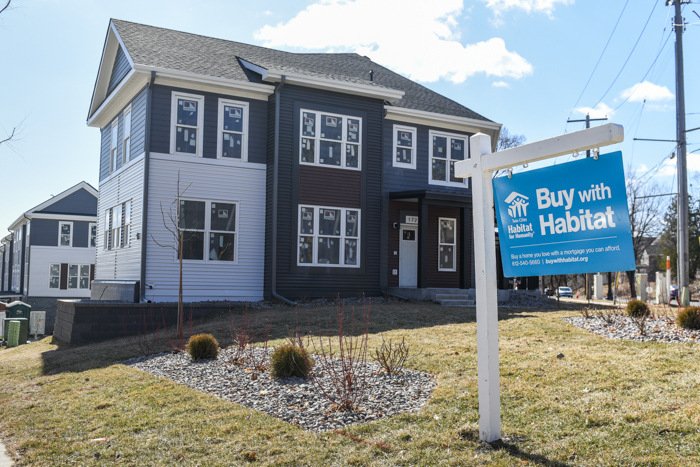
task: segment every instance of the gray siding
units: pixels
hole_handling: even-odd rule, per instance
[[[363,293],[372,296],[380,294],[380,278],[381,170],[381,148],[383,117],[383,101],[288,85],[283,88],[281,98],[279,143],[280,147],[279,182],[278,237],[272,240],[277,242],[277,290],[281,295],[291,297],[336,296],[357,296]],[[361,235],[360,268],[297,267],[297,217],[300,192],[299,137],[299,117],[301,108],[358,116],[363,119],[362,152],[362,170],[360,180]],[[331,178],[343,169],[322,168]],[[319,183],[317,190],[328,192],[328,188]],[[268,165],[268,172],[272,172],[272,159]],[[272,194],[271,183],[268,187],[268,197]],[[336,186],[336,190],[343,190],[343,186]],[[274,118],[274,110],[269,118]]]
[[[145,151],[146,110],[147,104],[147,89],[145,86],[130,103],[132,116],[131,129],[131,160],[139,156]],[[100,170],[100,182],[109,176],[111,168],[110,164],[111,134],[113,119],[110,123],[101,129]],[[118,170],[122,165],[123,141],[124,127],[123,109],[122,108],[116,117],[118,119],[117,168]]]
[[[31,224],[31,229],[30,242],[32,246],[47,246],[58,247],[58,232],[59,220],[51,219],[32,219]],[[87,248],[89,244],[89,226],[90,222],[82,221],[68,221],[73,223],[73,247]]]
[[[64,214],[87,215],[97,215],[97,197],[83,188],[59,200],[38,212],[45,213]]]
[[[119,83],[128,73],[131,68],[128,59],[121,46],[118,49],[107,90],[107,94],[111,93],[114,89]]]
[[[204,96],[204,123],[202,155],[206,158],[216,158],[217,145],[218,105],[218,98],[231,99],[248,102],[250,111],[249,120],[248,151],[248,162],[266,163],[267,139],[267,102],[253,99],[204,92],[158,85],[154,85],[152,97],[151,140],[151,151],[166,154],[170,153],[171,96],[173,91],[179,91]]]

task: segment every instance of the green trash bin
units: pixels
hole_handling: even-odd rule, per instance
[[[15,347],[19,345],[19,338],[20,334],[21,326],[20,322],[16,320],[10,320],[8,324],[8,330],[7,347]]]
[[[31,306],[23,302],[19,301],[15,301],[6,305],[6,318],[23,318],[30,319]]]
[[[16,345],[26,344],[28,337],[28,328],[29,320],[26,318],[5,318],[3,325],[3,336],[8,336],[4,338],[9,343],[10,331],[10,324],[13,320],[19,322],[20,328],[19,327],[18,344]]]

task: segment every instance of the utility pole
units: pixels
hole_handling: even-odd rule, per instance
[[[681,3],[689,3],[689,0],[673,0],[675,8],[674,28],[676,36],[675,54],[676,74],[676,101],[677,123],[677,173],[679,190],[677,208],[678,217],[677,222],[678,275],[679,289],[679,305],[688,307],[689,301],[689,244],[688,221],[689,208],[688,203],[686,154],[686,126],[685,113],[683,57],[682,37],[684,25],[681,9]],[[671,0],[667,0],[668,5]]]
[[[587,113],[585,119],[580,119],[574,120],[568,119],[566,123],[585,122],[586,126],[586,130],[590,128],[590,121],[605,121],[609,119],[607,117],[603,118],[598,118],[590,119],[590,113]],[[586,281],[585,285],[586,289],[586,299],[590,302],[591,295],[590,290],[590,273],[586,273]],[[586,158],[590,157],[590,148],[586,152]],[[608,273],[608,283],[610,283],[610,273]]]

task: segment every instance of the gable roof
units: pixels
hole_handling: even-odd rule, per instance
[[[49,217],[57,215],[50,212],[42,213],[52,205],[59,202],[80,190],[85,190],[97,200],[98,192],[96,189],[86,182],[83,181],[52,197],[38,205],[21,214],[8,228],[9,231],[15,230],[24,223],[24,221],[33,217]],[[96,217],[97,213],[92,216],[85,216],[86,217]],[[74,217],[76,216],[70,213],[70,217]],[[78,216],[84,216],[83,214],[78,214]]]
[[[126,50],[126,54],[136,71],[171,71],[191,76],[208,77],[231,82],[246,83],[255,86],[270,86],[284,75],[289,83],[293,83],[292,79],[311,79],[330,89],[353,91],[358,94],[369,95],[389,101],[388,105],[395,108],[446,115],[481,122],[489,128],[498,129],[500,125],[456,102],[374,62],[367,57],[354,53],[295,53],[125,21],[112,19],[106,43],[110,41],[110,33]],[[103,52],[103,66],[111,67],[114,58],[115,52],[108,57]],[[95,94],[90,114],[97,112]],[[104,74],[111,75],[111,69],[106,69]],[[370,69],[374,72],[370,80]],[[106,63],[107,58],[112,62]]]

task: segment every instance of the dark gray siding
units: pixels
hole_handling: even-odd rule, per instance
[[[86,215],[97,215],[97,197],[83,188],[81,188],[75,192],[57,201],[38,212],[44,213],[63,214]],[[32,230],[32,236],[34,233]]]
[[[429,183],[429,130],[437,130],[455,134],[463,134],[470,137],[472,134],[457,131],[406,123],[402,123],[388,120],[384,122],[383,143],[383,172],[382,189],[383,193],[420,190],[466,194],[470,194],[472,189],[437,185],[433,185]],[[394,124],[417,128],[417,160],[416,169],[398,168],[393,166],[393,128]]]
[[[111,93],[112,91],[119,83],[128,73],[131,67],[130,66],[128,59],[121,46],[118,49],[107,90],[107,94]]]
[[[138,157],[144,152],[145,146],[146,111],[147,97],[147,89],[145,86],[130,103],[132,115],[131,130],[131,159]],[[110,164],[111,134],[113,119],[110,123],[101,129],[100,173],[100,181],[107,177],[110,173]],[[117,163],[117,169],[122,166],[124,123],[123,109],[122,108],[117,116],[118,122]]]
[[[58,236],[59,220],[49,219],[32,219],[31,224],[31,230],[30,241],[32,246],[58,246]],[[90,222],[82,221],[69,221],[73,223],[73,247],[87,248],[89,244],[89,226]]]
[[[217,145],[218,105],[218,98],[238,100],[249,103],[248,162],[265,163],[267,151],[267,102],[253,99],[195,91],[158,85],[153,85],[152,103],[151,152],[170,153],[171,96],[173,91],[178,91],[205,96],[204,106],[203,157],[210,158],[216,158]]]
[[[361,294],[376,295],[380,293],[380,280],[379,275],[380,261],[381,185],[381,150],[383,101],[287,85],[282,90],[280,117],[280,147],[278,229],[277,288],[281,295],[295,298],[325,296],[357,296]],[[362,170],[359,184],[361,216],[361,239],[360,268],[297,267],[297,216],[300,191],[300,170],[298,149],[299,143],[299,112],[301,108],[358,116],[363,118],[362,153]],[[316,198],[332,190],[343,190],[341,186],[329,187],[323,184],[318,184]],[[329,178],[343,169],[322,168]],[[304,187],[304,197],[313,196],[308,187]],[[268,164],[268,172],[272,172],[272,164]],[[273,111],[270,118],[274,118]]]

